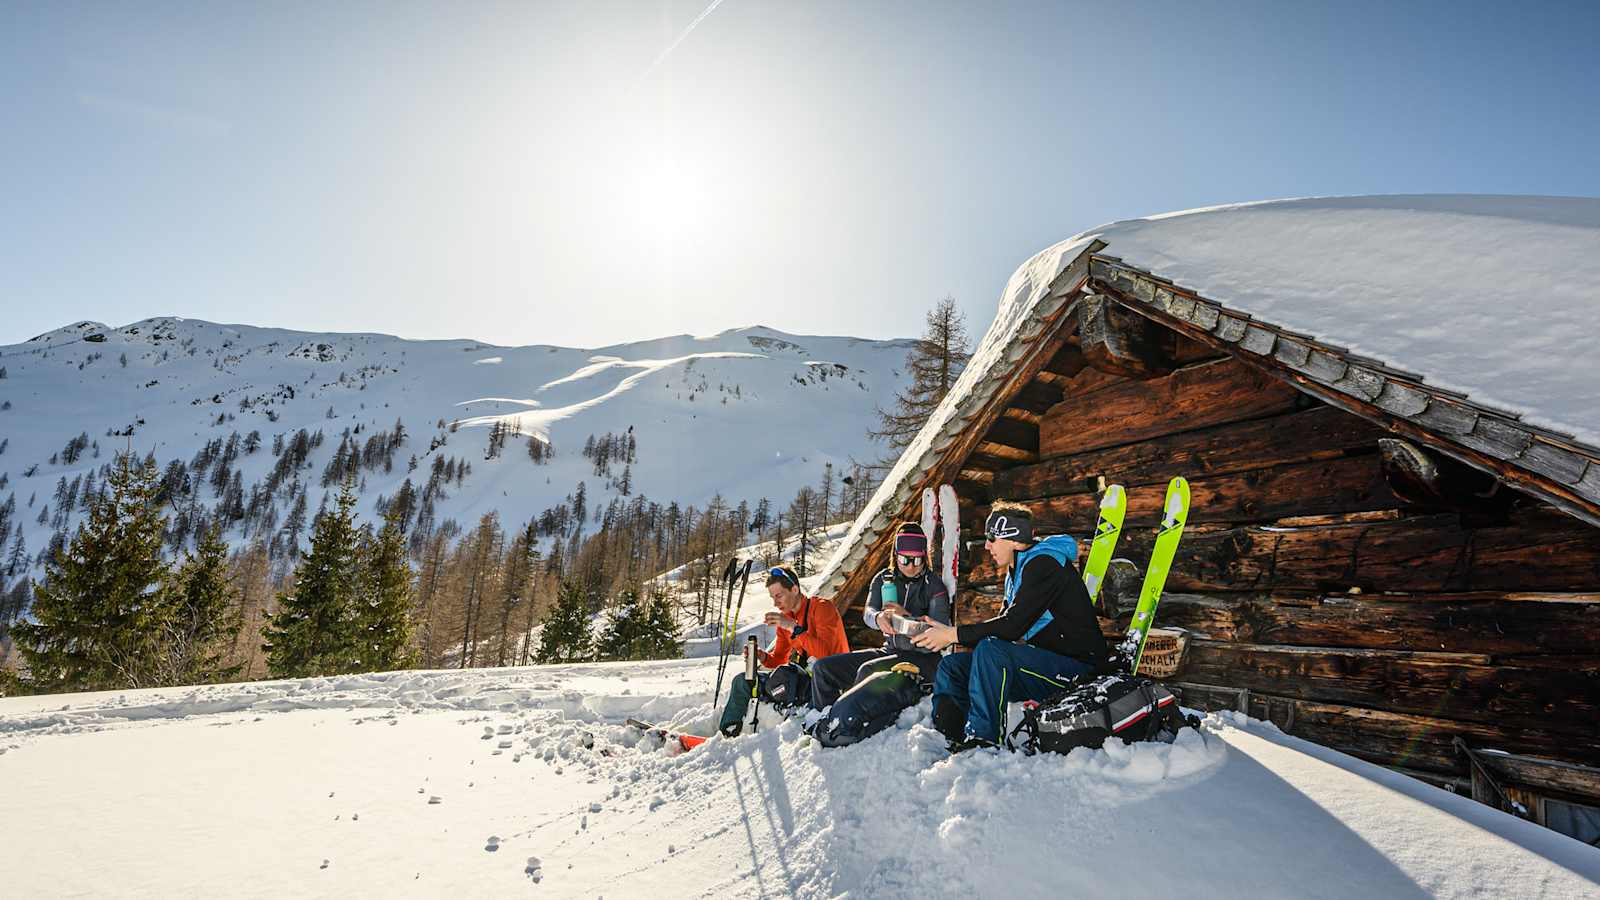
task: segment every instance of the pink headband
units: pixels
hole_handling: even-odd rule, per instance
[[[895,542],[895,550],[896,554],[912,556],[926,556],[927,550],[927,541],[924,535],[909,533],[901,533],[896,535]]]

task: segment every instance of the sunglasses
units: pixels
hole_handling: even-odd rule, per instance
[[[769,576],[778,578],[786,587],[795,587],[797,582],[784,567],[774,567],[769,570]]]
[[[900,554],[896,556],[897,561],[900,565],[909,567],[923,564],[925,560],[922,556],[916,555],[908,555]]]

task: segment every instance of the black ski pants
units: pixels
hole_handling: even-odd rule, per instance
[[[811,706],[819,710],[832,705],[845,692],[862,680],[879,671],[886,671],[899,662],[910,662],[917,666],[926,682],[931,683],[937,671],[941,657],[939,653],[902,650],[898,651],[881,647],[823,657],[812,662]]]

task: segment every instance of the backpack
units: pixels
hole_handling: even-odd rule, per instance
[[[806,704],[810,695],[811,676],[808,670],[799,665],[791,663],[776,668],[767,676],[764,687],[765,696],[773,705],[779,709]]]
[[[918,703],[928,691],[914,663],[899,663],[887,671],[874,673],[843,694],[813,726],[812,734],[824,747],[842,747],[861,741],[884,730],[895,723],[902,711]]]
[[[1024,703],[1023,718],[1011,735],[1013,745],[1030,754],[1040,751],[1067,753],[1077,747],[1099,748],[1107,738],[1116,737],[1130,743],[1138,741],[1172,741],[1183,726],[1199,728],[1200,722],[1196,717],[1181,712],[1176,696],[1158,682],[1140,676],[1118,673],[1080,678],[1074,686],[1043,701]]]

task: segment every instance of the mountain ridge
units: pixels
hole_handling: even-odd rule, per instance
[[[218,508],[213,520],[231,523],[226,539],[240,546],[281,525],[298,491],[313,510],[334,487],[322,484],[343,444],[378,443],[381,452],[344,467],[360,476],[359,513],[369,522],[408,477],[417,491],[446,456],[456,477],[436,494],[435,522],[453,519],[466,527],[490,511],[512,527],[570,499],[583,482],[587,510],[597,513],[611,500],[646,496],[653,502],[700,506],[712,499],[787,502],[801,485],[816,484],[830,462],[839,471],[876,455],[866,436],[876,414],[906,382],[902,361],[914,341],[792,334],[757,324],[705,336],[679,335],[589,349],[541,345],[498,345],[474,339],[412,340],[374,332],[311,332],[157,315],[115,328],[83,319],[0,349],[0,506],[14,502],[0,535],[0,568],[20,534],[31,563],[83,519],[79,481],[95,482],[116,451],[128,447],[168,469],[179,460],[216,484],[190,487],[194,505]],[[591,438],[603,444],[607,435],[638,448],[626,457],[602,460],[580,452]],[[304,430],[303,457],[286,470],[278,456]],[[529,440],[541,441],[555,453],[536,463]],[[402,422],[405,435],[398,444],[390,430]]]

